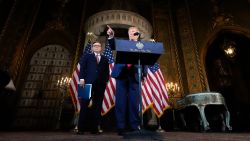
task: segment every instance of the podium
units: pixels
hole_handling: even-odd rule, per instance
[[[139,114],[141,122],[141,128],[143,125],[143,120],[142,105],[141,86],[141,65],[154,65],[157,61],[158,59],[164,52],[163,44],[161,42],[141,41],[134,41],[119,39],[115,39],[114,41],[115,47],[116,52],[117,50],[116,59],[116,64],[137,64],[138,66],[138,70],[139,90],[140,98],[139,111],[140,109]]]
[[[143,41],[133,41],[121,39],[115,39],[114,44],[115,42],[115,50],[117,51],[116,58],[116,63],[121,64],[138,64],[138,60],[139,60],[141,65],[153,65],[164,52],[163,43],[159,42]]]

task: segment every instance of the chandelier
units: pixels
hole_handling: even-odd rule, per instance
[[[234,58],[236,55],[236,43],[235,42],[230,40],[224,39],[224,44],[223,42],[222,48],[224,52],[225,55],[230,58]]]

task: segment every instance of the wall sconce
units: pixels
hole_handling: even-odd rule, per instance
[[[180,91],[180,87],[179,87],[178,83],[174,82],[168,82],[164,85],[166,85],[166,89],[167,88],[170,95],[174,95],[176,93]]]
[[[66,76],[62,76],[64,77],[60,77],[62,78],[57,81],[57,86],[60,87],[64,88],[68,86],[71,80],[71,78]]]
[[[236,54],[236,43],[232,41],[225,39],[224,40],[224,44],[223,42],[222,48],[226,56],[230,58],[234,58]]]
[[[180,91],[180,87],[179,87],[178,83],[174,82],[168,82],[165,84],[168,92],[169,98],[169,102],[171,103],[169,103],[173,108],[174,106],[174,98],[176,94]]]

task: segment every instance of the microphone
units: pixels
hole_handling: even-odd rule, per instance
[[[134,36],[140,36],[142,34],[140,32],[136,32],[135,31]]]

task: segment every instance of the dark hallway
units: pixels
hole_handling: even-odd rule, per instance
[[[233,128],[233,131],[250,131],[250,113],[248,109],[250,105],[250,73],[249,75],[250,69],[250,57],[249,53],[250,49],[250,39],[244,36],[227,32],[222,32],[218,37],[208,49],[206,59],[206,66],[209,84],[211,91],[217,91],[221,93],[224,97],[226,101],[228,107],[231,114],[231,124]],[[234,52],[227,54],[224,52],[228,49],[232,49]]]

